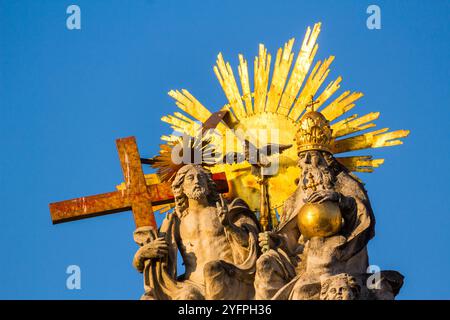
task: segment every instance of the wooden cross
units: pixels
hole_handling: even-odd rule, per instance
[[[132,210],[136,227],[150,226],[156,230],[157,226],[153,211],[153,206],[170,203],[174,201],[174,197],[172,192],[170,183],[166,182],[157,184],[147,185],[145,179],[142,169],[142,165],[135,138],[133,136],[116,140],[117,147],[124,177],[125,185],[124,190],[89,196],[49,204],[52,221],[54,224],[114,213]],[[225,173],[218,173],[213,175],[213,179],[217,186],[218,191],[222,193],[228,192],[228,184],[226,178]]]

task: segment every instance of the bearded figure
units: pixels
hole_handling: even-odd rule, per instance
[[[368,265],[367,243],[374,235],[375,220],[367,193],[362,184],[349,170],[335,159],[331,151],[330,144],[332,137],[329,123],[320,112],[310,111],[303,116],[300,129],[296,137],[299,158],[298,162],[301,172],[295,193],[286,200],[277,230],[260,234],[259,241],[263,253],[257,262],[257,270],[255,284],[257,299],[320,299],[321,279],[345,273],[357,277],[365,275]]]
[[[136,253],[133,263],[137,270],[144,273],[145,289],[144,299],[161,299],[165,300],[180,299],[194,300],[209,299],[254,299],[253,285],[258,248],[257,239],[259,224],[254,214],[243,200],[237,199],[228,204],[219,194],[209,172],[198,165],[185,165],[178,172],[172,184],[176,207],[174,212],[167,215],[160,228],[159,235],[151,235],[145,240],[148,230],[143,228],[135,230],[135,238],[142,246]],[[186,269],[184,274],[177,276],[177,255],[179,251]]]

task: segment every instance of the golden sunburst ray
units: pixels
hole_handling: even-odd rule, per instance
[[[376,148],[399,145],[403,143],[400,139],[408,136],[409,132],[408,130],[400,130],[388,132],[389,128],[383,128],[375,131],[362,134],[357,136],[346,138],[347,139],[336,140],[332,146],[332,153],[337,154],[352,151],[365,149],[372,148]]]
[[[321,23],[316,23],[312,31],[310,27],[308,27],[290,77],[287,85],[282,95],[279,107],[278,113],[284,115],[289,115],[292,106],[296,98],[302,84],[308,72],[318,49],[317,38],[320,32]]]
[[[324,62],[318,61],[312,71],[306,82],[304,87],[300,95],[297,99],[289,115],[292,120],[297,121],[305,110],[307,105],[311,98],[311,96],[315,95],[319,88],[325,80],[329,72],[329,67],[334,59],[334,56],[330,56],[329,58],[324,60]],[[333,86],[329,86],[331,88],[327,90],[332,90]],[[324,94],[325,97],[328,94]]]
[[[234,113],[239,120],[246,115],[246,111],[234,76],[233,72],[229,63],[224,61],[221,53],[219,53],[216,63],[217,64],[213,69],[219,82],[223,89],[230,103],[230,106],[234,112]]]
[[[265,107],[267,92],[270,70],[271,59],[271,55],[267,53],[267,50],[262,43],[259,46],[259,56],[255,57],[254,64],[254,111],[256,114],[265,112]]]
[[[379,167],[380,165],[384,163],[384,159],[372,159],[372,156],[352,156],[348,157],[336,157],[336,160],[346,167],[351,171],[358,172],[373,172],[373,168]]]
[[[375,123],[370,122],[379,118],[380,112],[372,112],[360,117],[356,114],[353,115],[347,118],[333,124],[331,128],[333,132],[333,137],[336,138],[342,137],[356,132],[365,130],[369,128],[375,127]]]
[[[355,114],[340,119],[356,106],[356,101],[364,95],[360,92],[347,90],[335,96],[342,83],[342,77],[338,77],[329,83],[320,91],[329,73],[334,56],[330,56],[324,60],[316,62],[311,70],[318,48],[317,40],[321,29],[321,23],[316,23],[313,28],[308,27],[296,57],[293,38],[286,42],[283,47],[278,49],[271,73],[271,55],[263,44],[259,44],[258,53],[254,60],[252,80],[247,61],[242,54],[238,54],[239,64],[237,69],[238,81],[230,64],[225,61],[221,53],[217,57],[216,64],[213,69],[228,101],[220,110],[230,110],[230,117],[217,125],[218,136],[211,136],[211,142],[221,153],[242,151],[241,141],[246,137],[259,147],[269,143],[294,144],[295,135],[300,128],[300,120],[313,96],[319,97],[312,105],[330,122],[333,141],[330,147],[337,160],[351,171],[360,172],[371,172],[383,163],[384,159],[374,159],[369,155],[354,155],[339,157],[339,154],[352,151],[398,145],[402,143],[401,139],[410,133],[406,130],[390,131],[386,128],[372,131],[380,112],[370,112],[360,116]],[[175,131],[191,135],[196,133],[212,114],[202,103],[186,90],[170,90],[169,95],[175,99],[177,105],[182,112],[176,112],[163,118]],[[242,197],[255,211],[259,208],[259,187],[257,179],[251,174],[251,166],[247,163],[243,162],[238,164],[216,164],[210,167],[212,172],[225,172],[230,185],[230,196]],[[270,202],[273,210],[280,207],[296,188],[295,179],[300,175],[300,170],[297,166],[297,151],[292,147],[279,157],[279,174],[269,179],[269,190],[277,190],[270,194]],[[177,134],[162,136],[163,140],[172,145],[178,140]],[[170,161],[167,157],[168,150],[162,148],[164,155],[160,161]],[[253,133],[258,130],[268,132],[263,138]],[[277,132],[277,141],[270,140],[273,132]]]
[[[356,92],[350,93],[350,91],[346,91],[328,105],[322,110],[320,111],[325,117],[327,119],[331,122],[349,111],[356,105],[353,103],[364,95],[360,92]]]
[[[169,95],[176,100],[176,105],[183,111],[190,115],[194,118],[201,122],[203,122],[207,120],[212,113],[198,101],[188,90],[182,89],[181,92],[177,90],[173,90],[169,91]]]
[[[290,69],[293,59],[294,55],[291,51],[294,43],[294,39],[291,39],[285,44],[284,49],[280,48],[277,53],[272,79],[268,95],[267,94],[266,108],[265,108],[267,112],[274,112],[278,109],[278,105],[280,101],[281,95],[285,86]]]
[[[239,54],[239,61],[240,61],[238,69],[242,90],[243,95],[242,98],[245,104],[246,111],[247,115],[251,115],[255,112],[254,111],[252,103],[252,94],[250,89],[250,85],[248,71],[248,67],[247,62],[244,58],[243,55]]]

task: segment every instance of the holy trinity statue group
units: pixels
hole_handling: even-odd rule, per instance
[[[147,227],[138,228],[134,235],[136,242],[140,245],[133,262],[136,269],[144,274],[145,290],[143,299],[328,299],[344,300],[365,299],[393,299],[402,285],[403,277],[396,271],[380,272],[372,282],[368,264],[367,244],[374,235],[375,220],[367,194],[362,184],[341,164],[336,160],[330,150],[331,132],[329,123],[321,113],[311,110],[304,115],[301,121],[306,132],[300,130],[297,137],[298,163],[301,171],[296,190],[285,202],[278,226],[271,231],[263,231],[255,214],[244,201],[238,198],[225,200],[217,191],[210,172],[200,165],[186,164],[178,170],[172,184],[172,188],[175,199],[175,210],[167,215],[157,233]],[[177,272],[177,256],[179,250],[186,270],[181,276]]]
[[[214,71],[228,101],[218,112],[211,112],[186,89],[169,91],[180,111],[164,116],[161,120],[170,124],[175,132],[162,136],[161,154],[151,159],[140,158],[134,137],[117,139],[117,147],[125,181],[112,192],[63,201],[49,204],[54,224],[132,209],[137,228],[133,237],[139,247],[133,260],[134,267],[143,274],[145,292],[142,299],[317,299],[325,300],[394,299],[403,284],[403,276],[395,271],[379,271],[369,265],[367,244],[374,237],[375,219],[367,193],[362,182],[353,172],[371,172],[385,161],[366,154],[358,155],[350,152],[403,144],[401,140],[409,134],[408,130],[371,129],[380,112],[343,116],[355,107],[355,101],[362,97],[363,93],[347,91],[327,102],[340,87],[341,76],[330,82],[319,95],[319,90],[329,73],[334,55],[312,65],[318,46],[316,42],[322,23],[316,23],[312,29],[308,27],[295,60],[293,51],[294,39],[290,39],[277,53],[271,75],[271,55],[261,43],[254,63],[252,91],[247,61],[239,54],[239,70],[240,87],[229,63],[219,53]],[[153,212],[158,210],[169,212],[158,229]],[[201,151],[201,161],[185,156],[184,149]],[[157,173],[144,175],[141,164],[149,164],[158,169]],[[211,148],[226,156],[227,161],[219,161],[210,154]],[[173,156],[181,145],[183,161],[174,161]],[[186,145],[180,142],[180,135],[195,138]],[[184,274],[176,268],[184,264]]]

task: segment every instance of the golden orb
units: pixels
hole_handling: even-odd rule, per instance
[[[335,202],[326,201],[322,203],[307,203],[301,208],[297,216],[297,223],[302,235],[308,239],[314,237],[328,237],[334,235],[340,231],[342,224],[342,216],[339,207]]]

